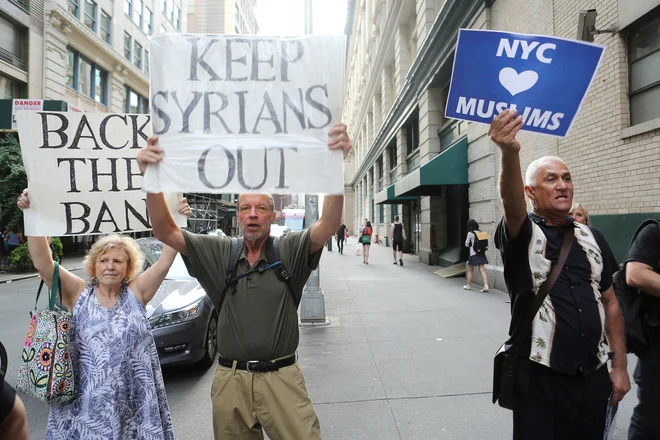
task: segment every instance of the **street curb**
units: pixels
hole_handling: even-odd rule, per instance
[[[0,285],[2,284],[6,284],[14,282],[19,281],[36,278],[38,278],[41,276],[37,273],[33,273],[35,274],[31,274],[9,279],[0,279]],[[82,267],[78,267],[74,268],[68,269],[70,271],[74,271],[79,270],[84,268]]]

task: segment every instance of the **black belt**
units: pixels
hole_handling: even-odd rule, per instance
[[[238,361],[236,365],[236,369],[243,370],[250,372],[269,372],[276,371],[282,368],[292,365],[296,362],[296,356],[293,355],[287,358],[275,361]],[[233,361],[218,356],[219,365],[229,368],[233,368]]]

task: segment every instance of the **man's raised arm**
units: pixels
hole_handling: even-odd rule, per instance
[[[516,139],[516,135],[523,125],[523,120],[521,116],[517,117],[517,111],[506,109],[493,119],[488,133],[495,144],[501,149],[500,195],[504,209],[504,218],[507,230],[507,237],[511,242],[516,239],[527,216],[524,187],[521,170],[519,153],[520,145]]]
[[[167,203],[162,193],[147,193],[147,208],[154,235],[159,240],[178,251],[183,255],[187,255],[186,247],[182,231],[175,221],[171,214]],[[151,136],[148,140],[148,146],[137,154],[137,161],[143,176],[148,164],[154,164],[162,160],[163,154],[163,149],[157,143],[157,138]]]

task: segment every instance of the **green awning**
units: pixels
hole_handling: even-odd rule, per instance
[[[409,196],[399,197],[395,197],[394,192],[395,184],[391,184],[385,189],[375,194],[374,199],[375,204],[399,204],[408,202],[420,198],[415,196],[411,197]]]
[[[414,170],[394,184],[394,195],[396,198],[410,196],[428,196],[440,194],[441,186],[446,185],[457,185],[468,184],[468,174],[467,169],[468,165],[467,150],[468,145],[467,137],[464,137],[451,146],[427,163]]]

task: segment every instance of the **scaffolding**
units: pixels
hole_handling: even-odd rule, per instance
[[[197,194],[189,193],[184,195],[191,207],[192,215],[188,222],[189,231],[200,232],[200,227],[207,232],[216,229],[221,229],[228,236],[237,235],[236,206],[233,193],[229,198],[231,200],[223,199],[221,194]],[[84,236],[66,236],[61,238],[67,252],[87,252],[95,242],[104,235],[86,235]],[[127,235],[135,239],[153,236],[152,230],[139,232],[128,232]]]
[[[236,229],[236,222],[235,218],[236,210],[236,206],[233,193],[228,200],[220,194],[206,194],[190,193],[185,195],[187,201],[191,208],[192,214],[188,221],[190,229],[195,232],[199,232],[202,230],[208,231],[217,229],[221,229],[226,235],[230,236],[234,234]]]

